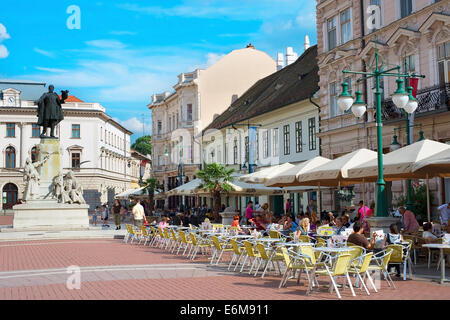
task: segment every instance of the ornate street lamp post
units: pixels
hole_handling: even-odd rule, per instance
[[[383,153],[382,134],[381,95],[380,84],[382,77],[397,77],[397,89],[392,98],[393,102],[399,109],[403,109],[409,113],[413,113],[417,108],[418,102],[412,95],[412,87],[409,93],[403,89],[404,78],[417,77],[425,77],[412,74],[403,74],[400,72],[401,66],[396,66],[385,71],[382,70],[382,65],[380,65],[380,59],[377,47],[375,50],[375,65],[372,72],[360,72],[343,70],[344,75],[349,74],[355,74],[364,76],[357,82],[367,79],[374,78],[376,86],[375,91],[376,119],[377,135],[378,171],[376,209],[376,217],[388,217],[385,189],[386,185],[383,174]],[[346,111],[351,108],[354,115],[359,118],[366,112],[366,105],[361,98],[361,92],[356,92],[356,102],[348,91],[348,85],[345,81],[342,85],[342,92],[338,99],[338,106],[342,111]],[[390,73],[396,69],[398,73]]]

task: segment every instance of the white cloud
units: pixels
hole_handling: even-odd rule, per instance
[[[97,40],[87,41],[86,44],[93,47],[109,49],[122,49],[126,47],[127,46],[123,43],[119,41],[115,40],[108,40],[100,39],[102,40]]]
[[[33,50],[38,53],[45,56],[50,57],[54,57],[54,53],[44,50],[38,48],[34,48]]]
[[[111,31],[110,34],[113,35],[134,35],[138,34],[136,32],[126,31]]]
[[[226,55],[224,54],[208,53],[206,56],[207,59],[206,66],[207,67],[211,66],[216,63],[222,58]]]
[[[35,69],[42,71],[50,72],[55,73],[59,73],[68,72],[67,70],[54,68],[39,67],[35,67]]]
[[[5,26],[1,23],[0,24],[0,42],[7,39],[10,39],[10,35],[8,34]]]
[[[0,59],[1,59],[5,58],[9,56],[9,52],[7,48],[3,45],[0,44]]]
[[[1,23],[0,24],[0,43],[7,39],[10,39],[10,35],[8,34],[5,26]],[[6,58],[9,56],[9,52],[5,45],[0,44],[0,59]]]
[[[136,135],[138,136],[142,135],[144,128],[144,134],[151,134],[151,127],[152,129],[151,121],[143,123],[143,122],[135,117],[125,120],[121,120],[117,118],[113,118],[113,120],[117,122],[127,129],[131,131]],[[148,120],[148,117],[147,119],[144,120]]]

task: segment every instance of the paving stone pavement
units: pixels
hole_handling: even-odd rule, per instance
[[[57,240],[51,241],[17,242],[0,243],[0,299],[73,299],[77,300],[106,299],[145,299],[180,300],[184,299],[203,300],[217,299],[222,300],[292,300],[332,300],[337,299],[336,294],[330,294],[325,287],[328,283],[328,278],[320,278],[321,290],[306,296],[305,279],[298,286],[295,280],[290,280],[287,287],[279,289],[280,276],[272,272],[264,278],[250,276],[246,273],[228,272],[224,263],[217,266],[211,266],[207,258],[201,256],[193,262],[184,257],[171,254],[161,249],[134,244],[126,244],[120,240]],[[406,299],[415,299],[446,300],[450,299],[450,284],[440,285],[429,280],[410,280],[406,281],[396,280],[397,289],[389,288],[382,280],[380,292],[368,296],[363,292],[356,290],[357,297],[352,297],[348,288],[341,292],[344,300],[387,299],[391,300]],[[67,268],[73,265],[80,266],[81,289],[69,290],[66,285],[68,277]]]

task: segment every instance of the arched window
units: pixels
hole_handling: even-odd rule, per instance
[[[37,161],[37,148],[35,147],[34,146],[31,150],[31,159],[33,163]]]
[[[16,155],[14,147],[8,147],[6,150],[6,166],[4,167],[9,168],[15,168],[16,166],[16,159],[15,155]]]
[[[9,183],[4,186],[2,190],[2,194],[6,194],[6,201],[3,205],[3,209],[10,209],[17,203],[18,197],[18,188],[15,184]]]

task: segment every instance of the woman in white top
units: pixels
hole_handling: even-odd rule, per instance
[[[428,244],[429,243],[437,243],[439,238],[431,232],[432,228],[432,224],[429,222],[428,222],[423,225],[423,229],[424,231],[422,236]]]

